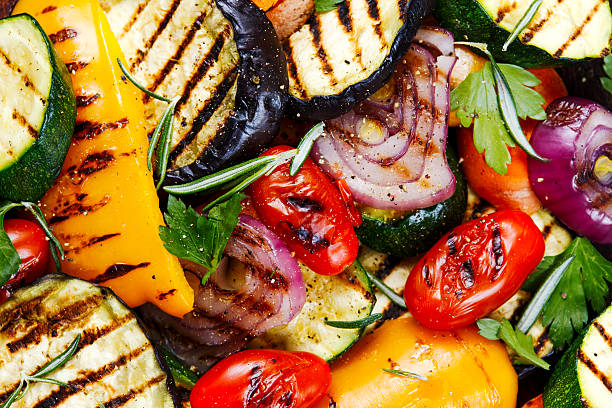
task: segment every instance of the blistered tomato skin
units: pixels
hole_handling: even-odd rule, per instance
[[[277,167],[271,174],[260,178],[250,187],[250,195],[259,218],[294,252],[296,257],[317,273],[325,275],[334,275],[342,272],[355,261],[360,246],[353,226],[361,224],[361,219],[342,183],[335,185],[311,159],[306,159],[299,172],[294,176],[289,175],[289,162]],[[288,146],[277,146],[267,151],[264,155],[270,155],[293,149]]]
[[[295,352],[263,349],[265,350],[248,350],[231,355],[214,366],[197,382],[191,393],[190,401],[193,408],[310,408],[327,393],[331,380],[331,371],[326,362],[315,355],[304,352]]]
[[[46,273],[50,258],[50,249],[45,232],[39,225],[28,220],[20,219],[6,219],[3,224],[5,231],[18,253],[21,262],[18,271],[0,290],[0,303],[4,302],[10,295],[14,291],[20,287],[31,283],[42,275]]]
[[[407,280],[404,295],[408,309],[421,324],[432,329],[449,330],[469,325],[488,314],[504,303],[518,291],[527,277],[539,263],[544,255],[545,245],[541,232],[530,217],[521,211],[515,210],[503,210],[458,226],[440,240],[434,246],[413,268]]]

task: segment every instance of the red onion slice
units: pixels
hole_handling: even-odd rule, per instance
[[[395,88],[391,96],[385,99],[375,95],[347,114],[328,122],[328,132],[316,141],[312,154],[314,159],[329,176],[345,180],[357,202],[379,209],[410,210],[427,207],[450,197],[455,192],[455,180],[446,160],[446,144],[449,107],[449,89],[448,78],[455,60],[452,35],[441,29],[425,28],[417,34],[417,41],[412,44],[390,83]]]
[[[604,243],[612,243],[612,172],[609,167],[612,162],[612,113],[599,104],[585,99],[573,97],[567,97],[556,100],[547,107],[547,120],[536,126],[531,139],[531,144],[538,153],[550,159],[549,163],[529,158],[528,164],[530,182],[536,195],[549,210],[571,229],[595,242]]]

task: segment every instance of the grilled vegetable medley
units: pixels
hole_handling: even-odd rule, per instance
[[[557,408],[612,407],[612,11],[606,0],[0,0],[0,408],[102,407],[269,408]]]

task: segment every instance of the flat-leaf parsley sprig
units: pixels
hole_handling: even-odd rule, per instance
[[[600,78],[601,83],[604,89],[612,95],[612,53],[603,59],[603,69],[607,76]]]
[[[531,88],[540,84],[540,80],[532,74],[519,66],[508,64],[497,64],[488,50],[486,44],[458,42],[456,44],[468,45],[479,49],[487,55],[490,59],[480,71],[469,74],[465,80],[450,93],[451,109],[456,111],[462,126],[469,127],[474,123],[474,143],[479,153],[485,152],[485,162],[499,174],[505,174],[511,159],[507,146],[519,145],[526,153],[541,160],[546,160],[535,152],[521,129],[519,118],[524,119],[528,117],[538,120],[544,120],[547,116],[542,106],[546,101],[540,94]]]

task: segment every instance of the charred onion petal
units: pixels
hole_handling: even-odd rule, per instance
[[[449,90],[448,77],[455,61],[452,35],[442,30],[427,28],[417,35],[417,40],[409,48],[390,83],[391,89],[382,88],[377,94],[362,103],[353,111],[327,122],[328,133],[317,140],[313,149],[314,160],[333,178],[345,179],[356,201],[362,204],[379,209],[408,210],[427,207],[447,199],[454,193],[456,182],[446,160],[447,123],[449,108]]]
[[[435,0],[390,1],[386,0],[346,0],[336,9],[327,13],[315,14],[307,24],[289,38],[285,46],[290,77],[289,100],[292,113],[302,119],[327,120],[348,112],[360,102],[372,95],[388,81],[404,54],[423,19],[432,10]]]
[[[537,126],[532,135],[531,143],[537,152],[551,159],[550,163],[531,159],[528,160],[530,182],[534,191],[546,207],[565,224],[578,233],[595,242],[610,244],[612,240],[612,113],[600,105],[585,99],[574,97],[567,97],[556,100],[547,107],[548,119]]]

